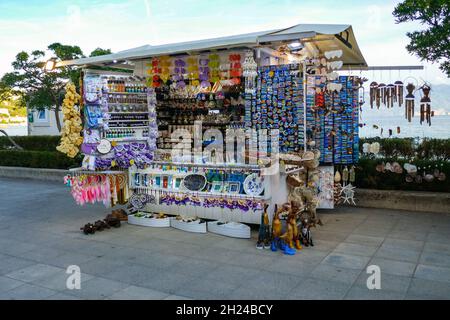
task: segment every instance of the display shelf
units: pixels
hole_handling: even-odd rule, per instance
[[[138,126],[132,127],[124,126],[122,127],[108,127],[107,131],[108,130],[112,130],[123,129],[147,129],[150,127],[148,126]]]
[[[235,222],[220,223],[220,221],[210,221],[206,223],[208,232],[230,237],[246,239],[251,239],[251,228],[246,225],[241,223]]]
[[[151,190],[158,192],[173,194],[188,194],[197,196],[202,197],[224,197],[245,200],[267,200],[271,197],[261,196],[253,196],[245,194],[218,193],[202,191],[196,192],[198,191],[190,191],[185,189],[181,190],[168,189],[151,187],[138,187],[133,185],[129,188],[136,190],[142,191]]]
[[[133,112],[121,111],[123,112],[118,111],[120,112],[104,112],[107,114],[126,114],[124,115],[133,114],[147,114],[150,112],[148,111]]]
[[[186,222],[179,220],[178,221],[175,217],[171,217],[170,220],[171,227],[184,231],[196,233],[207,233],[207,226],[205,221],[196,220],[191,222]]]
[[[143,122],[147,121],[147,122],[151,120],[147,119],[137,120],[113,120],[109,119],[104,121],[111,122]]]
[[[163,218],[149,218],[137,217],[134,215],[129,215],[128,218],[128,223],[130,224],[148,227],[170,227],[170,219],[169,217]]]
[[[147,95],[147,93],[145,92],[134,93],[130,92],[108,92],[105,94],[109,94],[124,95]]]
[[[144,141],[148,140],[148,137],[129,137],[127,138],[105,138],[108,139],[110,141],[124,142],[127,141]]]
[[[130,105],[134,105],[147,106],[147,103],[108,103],[109,106],[115,106],[124,105],[126,106]]]

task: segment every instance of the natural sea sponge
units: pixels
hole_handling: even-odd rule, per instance
[[[78,154],[79,148],[83,141],[81,134],[82,130],[82,124],[80,111],[76,104],[80,102],[81,96],[76,91],[75,85],[71,83],[68,83],[65,88],[66,92],[62,107],[63,119],[63,124],[61,141],[56,149],[70,157],[73,158]]]

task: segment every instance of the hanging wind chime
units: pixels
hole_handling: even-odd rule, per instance
[[[248,93],[254,93],[256,90],[257,65],[255,61],[253,56],[253,52],[250,50],[246,52],[245,58],[243,64],[243,75],[245,79],[245,92]]]
[[[403,96],[404,92],[404,85],[402,81],[397,81],[394,83],[395,89],[395,94],[394,99],[397,104],[398,102],[398,104],[400,108],[403,104],[404,100]]]
[[[428,85],[424,84],[421,88],[422,92],[423,92],[423,96],[420,101],[420,124],[422,124],[426,119],[426,121],[430,127],[431,125],[431,114],[432,116],[431,107],[431,100],[429,96],[431,89]]]
[[[408,93],[405,98],[405,118],[408,119],[408,122],[411,122],[412,118],[414,115],[414,110],[415,98],[414,94],[415,86],[411,83],[407,83],[409,84],[405,87]]]
[[[395,86],[392,84],[388,84],[386,87],[385,91],[385,95],[384,100],[387,107],[388,108],[392,108],[394,103],[395,91]]]
[[[379,103],[378,98],[379,100],[378,91],[378,83],[376,82],[372,82],[370,85],[370,105],[373,110],[374,102],[379,109]]]
[[[378,109],[380,106],[380,102],[382,102],[385,106],[386,104],[386,85],[384,83],[380,83],[378,86],[378,94],[377,105]]]

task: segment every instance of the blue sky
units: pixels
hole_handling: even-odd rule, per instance
[[[426,68],[425,72],[413,73],[417,77],[421,77],[433,83],[450,83],[448,79],[439,71],[437,66],[421,62],[406,52],[405,46],[408,42],[405,32],[421,28],[418,24],[412,23],[396,25],[391,13],[397,1],[385,0],[358,1],[298,0],[228,0],[224,1],[204,0],[81,0],[77,1],[73,0],[1,0],[0,5],[0,75],[10,70],[10,64],[17,52],[24,50],[44,49],[49,44],[53,42],[79,45],[86,54],[97,47],[108,48],[117,51],[148,44],[157,44],[191,40],[286,27],[299,23],[335,23],[352,24],[360,47],[370,65],[388,65],[424,64]],[[372,78],[382,79],[405,78],[409,73],[395,73],[367,74]]]

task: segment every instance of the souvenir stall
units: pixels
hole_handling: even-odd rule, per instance
[[[146,46],[109,55],[62,62],[58,65],[76,65],[83,68],[82,98],[80,111],[84,118],[81,144],[76,145],[84,155],[82,168],[73,170],[67,180],[78,203],[100,201],[108,205],[128,203],[134,214],[127,216],[130,223],[157,227],[170,226],[192,232],[212,232],[242,238],[250,238],[250,228],[243,223],[261,225],[258,247],[277,246],[275,238],[292,248],[310,244],[309,227],[321,221],[316,215],[316,207],[333,208],[335,189],[334,165],[345,166],[344,185],[354,181],[353,165],[358,159],[358,138],[361,78],[341,73],[348,67],[367,67],[350,25],[298,25],[290,28],[214,39],[157,46]],[[103,66],[121,69],[117,72],[101,71]],[[280,219],[286,221],[280,230],[277,225]]]

